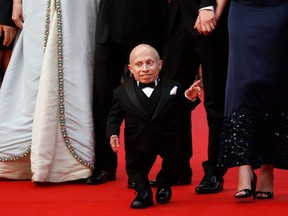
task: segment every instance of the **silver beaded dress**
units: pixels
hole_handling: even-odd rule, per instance
[[[75,0],[23,0],[24,27],[16,43],[11,60],[0,91],[0,178],[19,179],[31,179],[36,182],[61,182],[81,179],[90,176],[94,165],[94,135],[92,111],[92,88],[95,47],[95,40],[97,5],[97,0],[87,0],[83,1]]]

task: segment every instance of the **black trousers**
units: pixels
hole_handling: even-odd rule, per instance
[[[188,88],[194,81],[201,64],[202,70],[202,76],[204,88],[204,104],[207,116],[207,120],[209,129],[208,154],[208,160],[202,163],[206,175],[224,175],[225,171],[221,171],[217,170],[217,162],[219,154],[221,133],[224,115],[224,106],[225,92],[228,58],[228,35],[226,26],[217,26],[218,29],[211,35],[207,36],[201,35],[192,35],[187,29],[183,21],[179,19],[179,25],[174,29],[173,34],[169,36],[167,48],[167,54],[164,60],[164,73],[166,77],[179,81],[182,83],[184,89]],[[191,113],[182,112],[180,119],[183,142],[181,147],[182,151],[182,157],[178,164],[179,168],[179,175],[188,177],[192,175],[191,167],[189,162],[193,154],[192,148],[191,131]]]
[[[96,47],[95,72],[94,75],[94,112],[95,144],[95,171],[104,169],[104,170],[116,173],[117,165],[117,156],[112,150],[109,143],[109,140],[106,136],[106,122],[109,111],[112,105],[113,90],[118,87],[121,83],[124,72],[128,70],[127,65],[130,52],[133,47],[121,45],[109,41],[104,44],[97,44]]]
[[[126,168],[135,182],[135,188],[138,193],[144,190],[152,190],[149,181],[149,173],[154,164],[156,160],[158,154],[162,159],[162,163],[161,168],[157,174],[156,178],[157,186],[158,188],[169,187],[171,186],[172,180],[175,173],[174,172],[176,168],[176,164],[178,156],[177,150],[164,149],[160,151],[138,152],[132,152],[126,151],[125,158],[126,156]]]

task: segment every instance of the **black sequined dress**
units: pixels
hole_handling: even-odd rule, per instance
[[[273,164],[279,168],[288,168],[288,58],[288,0],[232,0],[229,17],[229,31],[230,43],[228,72],[226,93],[225,118],[222,136],[220,156],[218,164],[219,168],[226,168],[243,165],[251,165],[256,168],[263,164]]]

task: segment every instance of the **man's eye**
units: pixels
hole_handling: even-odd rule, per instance
[[[135,65],[138,67],[141,67],[142,65],[143,64],[139,63]]]

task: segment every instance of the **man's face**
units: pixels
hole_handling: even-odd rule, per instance
[[[130,63],[128,67],[131,72],[136,80],[142,83],[149,83],[154,82],[157,78],[161,69],[162,65],[162,60],[160,60],[159,56],[156,50],[151,47],[147,46],[141,46],[141,45],[137,47],[131,52],[130,59]]]

